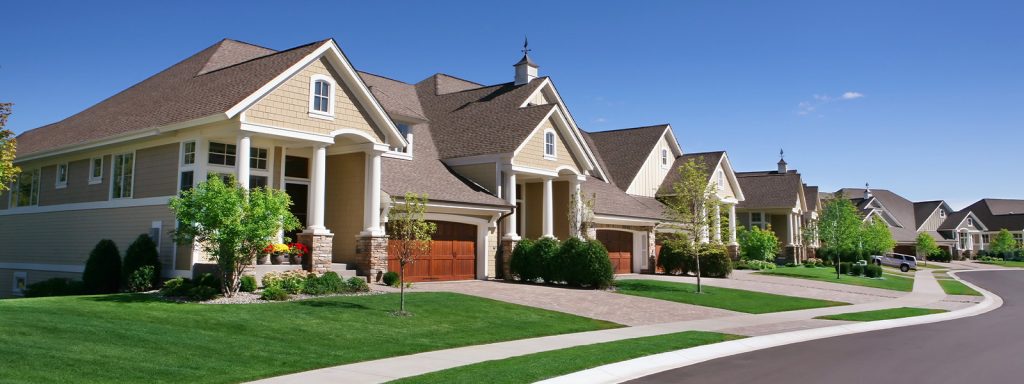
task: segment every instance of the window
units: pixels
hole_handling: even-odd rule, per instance
[[[89,178],[89,184],[96,184],[102,182],[103,168],[103,157],[97,157],[90,160],[90,166],[91,168]]]
[[[967,220],[967,225],[973,227],[974,225],[974,223],[973,218],[968,217]]]
[[[662,149],[661,152],[661,164],[663,168],[667,168],[669,166],[668,161],[668,153],[667,149]]]
[[[12,190],[12,204],[17,207],[30,206],[38,205],[40,175],[40,171],[38,169],[34,170],[21,172],[16,181],[15,186]]]
[[[413,143],[411,128],[408,124],[403,123],[395,122],[396,127],[402,137],[407,141],[408,145],[403,148],[398,148],[396,147],[392,148],[392,151],[411,155],[412,151],[412,141]]]
[[[767,229],[769,219],[768,215],[761,212],[750,212],[750,224],[751,228],[756,226],[762,229]]]
[[[962,233],[958,233],[959,239],[959,243],[960,249],[968,249],[967,244],[969,236],[966,232]]]
[[[182,165],[191,165],[195,164],[196,148],[196,141],[190,141],[182,143]]]
[[[1013,234],[1014,239],[1017,243],[1019,245],[1024,244],[1024,234],[1018,233],[1014,233],[1016,234]]]
[[[334,110],[332,101],[333,91],[333,83],[329,77],[321,75],[314,75],[311,77],[310,92],[310,115],[316,117],[333,116]]]
[[[983,234],[982,237],[982,242],[983,244],[987,244],[990,243],[990,235],[988,234]]]
[[[946,211],[944,209],[940,209],[939,212],[939,217],[941,218],[945,218],[946,216]]]
[[[56,179],[55,188],[64,188],[67,186],[68,178],[68,163],[62,163],[57,166],[56,175]]]
[[[17,272],[14,272],[13,277],[12,294],[18,296],[22,296],[27,286],[27,272],[21,271]]]
[[[549,158],[553,158],[556,156],[555,149],[555,133],[552,131],[547,131],[544,135],[544,156]]]
[[[210,142],[209,149],[208,163],[212,165],[235,166],[236,160],[236,145],[212,142]]]
[[[191,189],[194,185],[194,171],[188,170],[190,171],[182,171],[180,174],[180,191],[185,191]]]
[[[112,183],[112,198],[132,198],[134,163],[134,154],[125,154],[115,155],[113,158]]]
[[[250,168],[262,170],[266,170],[268,165],[268,150],[264,148],[254,148],[250,148]]]
[[[717,175],[717,185],[719,189],[725,188],[724,187],[724,183],[725,185],[724,178],[724,172],[718,170]]]
[[[308,158],[292,156],[285,156],[285,170],[284,168],[285,177],[305,179],[309,179],[309,160]]]
[[[263,188],[267,187],[268,183],[268,176],[261,176],[251,175],[249,178],[249,189],[259,188]]]

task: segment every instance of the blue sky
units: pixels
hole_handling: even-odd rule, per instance
[[[913,200],[946,199],[957,209],[982,197],[1024,198],[1020,149],[1024,133],[1024,5],[1012,2],[888,1],[830,2],[815,1],[529,2],[341,2],[132,2],[115,3],[47,2],[5,5],[5,48],[0,55],[0,100],[17,103],[8,126],[18,132],[63,119],[227,37],[281,50],[328,37],[335,38],[357,68],[413,83],[439,71],[487,84],[511,81],[524,34],[528,36],[542,75],[551,76],[582,128],[595,131],[671,122],[686,153],[727,149],[738,171],[774,169],[780,148],[785,148],[787,161],[804,175],[806,181],[827,190],[864,185],[890,189]]]

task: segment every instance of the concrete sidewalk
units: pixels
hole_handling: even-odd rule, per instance
[[[568,334],[449,349],[350,364],[297,373],[261,380],[255,383],[379,383],[476,363],[584,345],[694,330],[724,332],[737,329],[772,326],[778,329],[787,329],[781,325],[794,323],[801,324],[803,329],[816,327],[807,325],[814,317],[844,313],[903,307],[919,307],[943,300],[946,296],[929,269],[916,272],[913,292],[892,299],[852,305],[755,315],[745,314],[706,319],[674,322]]]

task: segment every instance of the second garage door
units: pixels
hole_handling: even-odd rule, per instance
[[[605,246],[608,251],[609,257],[612,263],[613,269],[615,274],[632,273],[633,245],[633,233],[629,232],[610,230],[597,230],[597,239]]]
[[[475,225],[451,222],[436,221],[437,231],[434,235],[430,250],[420,257],[413,263],[406,266],[406,273],[405,280],[411,282],[461,280],[475,279],[476,263],[476,247],[477,229]],[[388,250],[388,270],[398,273],[400,267],[397,258],[396,247],[397,241],[391,239]]]

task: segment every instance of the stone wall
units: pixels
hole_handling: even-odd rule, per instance
[[[309,271],[319,273],[323,273],[330,270],[332,262],[333,234],[321,234],[301,233],[297,235],[299,242],[306,246],[311,251],[303,259],[303,268]]]
[[[356,242],[356,251],[358,259],[356,263],[356,268],[359,274],[367,276],[370,282],[376,282],[381,280],[384,273],[388,272],[388,236],[382,236],[378,237],[370,236],[359,236]]]

